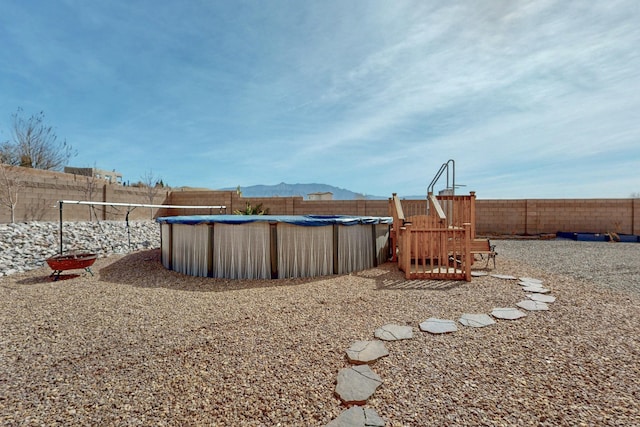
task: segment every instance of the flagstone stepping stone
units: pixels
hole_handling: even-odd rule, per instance
[[[385,427],[385,422],[377,413],[374,409],[366,408],[362,408],[361,406],[355,405],[350,408],[345,410],[336,418],[327,424],[326,427]]]
[[[555,302],[556,298],[556,297],[550,295],[538,294],[527,294],[526,296],[530,299],[534,301],[538,301],[546,303],[551,303]]]
[[[544,311],[549,310],[549,308],[547,304],[543,302],[536,301],[528,299],[529,300],[524,300],[517,303],[516,305],[519,307],[529,311]]]
[[[488,276],[489,273],[481,271],[472,271],[471,274],[472,277],[479,277]]]
[[[536,293],[543,294],[549,293],[550,291],[549,289],[539,286],[526,286],[521,289],[526,292]]]
[[[387,341],[393,341],[398,340],[409,339],[413,338],[412,326],[406,326],[391,324],[387,324],[375,330],[374,335],[376,338]]]
[[[474,314],[464,313],[458,321],[465,326],[472,327],[485,327],[496,323],[489,315],[485,314]]]
[[[491,277],[494,277],[500,279],[510,280],[514,280],[518,279],[516,277],[511,275],[495,274],[491,274]]]
[[[428,332],[434,334],[439,334],[455,332],[458,330],[456,322],[452,320],[439,319],[435,318],[430,318],[425,321],[419,324],[419,326],[422,331]]]
[[[530,283],[541,284],[543,283],[543,281],[539,279],[527,277],[522,277],[518,279],[522,282]]]
[[[359,364],[365,364],[372,363],[383,357],[388,356],[389,353],[383,342],[376,340],[371,341],[357,341],[352,344],[349,349],[346,350],[347,356],[350,363]]]
[[[335,389],[335,393],[345,405],[363,405],[371,396],[382,383],[382,379],[367,365],[357,365],[348,368],[344,368],[339,371],[337,378],[337,384]]]
[[[541,287],[542,287],[542,284],[534,283],[523,281],[518,281],[517,284],[524,287],[524,286]]]
[[[515,308],[495,308],[491,313],[492,316],[499,319],[512,320],[516,320],[520,318],[527,316],[525,313]]]

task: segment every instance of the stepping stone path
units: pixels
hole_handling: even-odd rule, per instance
[[[512,320],[516,320],[520,318],[527,316],[525,313],[515,308],[495,308],[491,313],[492,316],[499,319]]]
[[[545,311],[549,309],[548,305],[546,303],[528,299],[519,302],[515,305],[529,311]]]
[[[389,356],[389,353],[383,342],[376,340],[373,341],[357,341],[352,344],[350,348],[346,351],[349,362],[353,364],[367,364],[372,363],[383,357]]]
[[[360,405],[364,404],[382,383],[382,379],[367,365],[359,365],[341,369],[338,374],[335,392],[344,404],[348,406],[353,405]]]
[[[379,416],[375,410],[361,407],[356,405],[344,411],[336,418],[326,425],[329,427],[382,427],[385,425],[385,421],[381,418]]]
[[[335,393],[345,406],[349,407],[327,425],[327,427],[385,427],[385,421],[372,409],[362,407],[382,383],[382,379],[367,365],[390,354],[382,341],[356,341],[346,351],[349,362],[356,366],[342,369],[338,372]],[[550,309],[547,303],[554,303],[556,298],[547,294],[550,290],[542,286],[543,280],[527,277],[517,278],[511,275],[491,274],[491,277],[508,280],[519,280],[519,284],[526,293],[527,299],[515,304],[528,311],[542,311]],[[482,313],[478,314],[464,313],[458,321],[464,326],[478,328],[496,324],[491,316],[497,319],[516,320],[528,315],[517,308],[494,308],[490,316]],[[413,327],[393,324],[388,324],[374,330],[374,336],[380,340],[393,341],[413,338]],[[430,318],[420,324],[420,330],[434,334],[441,334],[457,332],[457,323],[452,320]],[[473,277],[487,276],[487,272],[471,272]]]
[[[413,338],[413,332],[412,327],[392,324],[388,324],[375,330],[374,335],[376,338],[387,341],[393,341]]]
[[[489,315],[485,314],[472,314],[464,313],[458,321],[465,326],[478,328],[492,325],[496,323]]]
[[[434,318],[430,318],[425,321],[419,324],[419,326],[422,331],[428,332],[434,334],[439,334],[455,332],[458,330],[456,322],[452,320],[447,320]]]

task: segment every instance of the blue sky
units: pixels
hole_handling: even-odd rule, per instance
[[[4,0],[0,7],[0,142],[10,138],[11,115],[21,106],[28,115],[42,111],[58,135],[79,151],[70,164],[118,170],[132,183],[150,171],[169,185],[215,188],[281,183],[324,183],[375,196],[422,195],[442,163],[455,159],[457,183],[467,185],[457,192],[476,191],[479,198],[626,198],[640,190],[640,4],[637,0],[605,1],[536,0],[438,1],[421,0],[223,1],[206,0],[164,1],[58,1]]]

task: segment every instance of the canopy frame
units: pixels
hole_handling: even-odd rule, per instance
[[[59,254],[63,255],[63,208],[64,204],[70,204],[96,206],[124,207],[127,208],[125,219],[128,237],[128,243],[130,248],[130,240],[129,213],[138,207],[147,208],[160,208],[183,209],[217,209],[222,213],[223,209],[226,214],[226,206],[222,205],[207,205],[203,206],[185,205],[164,205],[146,204],[132,203],[110,202],[87,201],[67,200],[59,200],[59,228],[60,232],[59,249]]]

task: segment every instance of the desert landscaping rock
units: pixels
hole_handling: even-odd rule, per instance
[[[527,298],[532,299],[530,300],[537,301],[547,303],[553,303],[556,301],[556,297],[550,295],[540,294],[526,294]]]
[[[419,326],[422,331],[428,332],[434,334],[440,334],[456,332],[458,330],[456,322],[452,320],[441,319],[435,318],[430,318],[425,321],[419,324]]]
[[[506,320],[516,320],[526,316],[527,314],[515,308],[496,308],[492,310],[491,315],[496,318]]]
[[[400,340],[409,339],[413,338],[413,331],[411,326],[407,326],[392,324],[387,324],[375,330],[374,335],[376,338],[387,341],[393,341]]]
[[[345,405],[363,405],[373,395],[376,390],[382,383],[382,379],[367,365],[357,365],[347,368],[341,369],[338,374],[335,393]]]
[[[355,405],[350,408],[345,410],[335,419],[326,425],[328,427],[385,427],[385,422],[377,413],[374,409],[368,408],[362,408],[361,406]]]
[[[123,254],[144,249],[158,248],[160,244],[160,237],[159,226],[155,221],[130,221],[128,229],[125,221],[63,222],[62,231],[64,252],[88,252],[95,253],[100,257],[104,257],[114,254]],[[34,222],[0,224],[0,276],[7,276],[35,269],[44,266],[47,259],[59,253],[60,235],[60,222]]]
[[[352,363],[357,364],[367,364],[372,363],[383,357],[389,356],[389,353],[383,342],[376,340],[371,341],[355,341],[346,352],[348,360]]]
[[[523,300],[519,302],[515,305],[529,311],[544,311],[549,310],[549,308],[547,304],[543,302],[531,300],[532,299],[526,299],[528,300]]]
[[[496,323],[489,315],[485,314],[473,314],[465,313],[460,317],[459,322],[465,326],[479,328],[488,326],[492,325]]]

